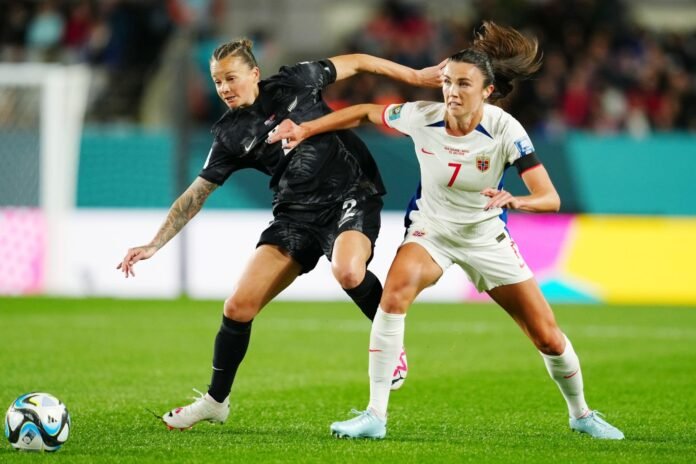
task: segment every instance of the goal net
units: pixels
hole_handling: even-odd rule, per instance
[[[56,290],[60,274],[61,248],[61,236],[68,213],[75,208],[76,176],[81,133],[87,101],[90,73],[87,67],[44,64],[0,64],[0,294],[50,293]]]

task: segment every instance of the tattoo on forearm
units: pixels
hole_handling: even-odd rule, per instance
[[[160,248],[170,240],[199,212],[210,193],[216,189],[217,185],[199,178],[176,200],[170,209],[168,215],[157,234],[150,245]]]

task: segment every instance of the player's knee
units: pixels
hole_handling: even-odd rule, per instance
[[[535,336],[533,341],[537,349],[541,352],[547,355],[556,356],[563,354],[565,347],[565,341],[560,330],[553,328],[555,329],[545,330]]]
[[[410,300],[404,291],[395,290],[389,291],[385,290],[380,301],[380,306],[384,312],[388,313],[405,314],[410,303]]]
[[[343,289],[351,289],[357,287],[365,279],[365,269],[363,266],[349,265],[350,266],[332,265],[332,271],[334,276]]]
[[[258,313],[260,309],[259,305],[252,300],[252,299],[241,296],[234,295],[225,300],[223,310],[225,317],[238,322],[247,322],[252,320]]]

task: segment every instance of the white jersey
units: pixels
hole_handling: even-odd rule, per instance
[[[413,140],[421,174],[421,195],[416,204],[420,212],[433,220],[457,224],[474,224],[502,215],[502,208],[483,209],[490,199],[479,192],[488,187],[501,189],[504,170],[522,157],[534,153],[534,148],[525,130],[517,120],[499,107],[484,103],[482,120],[475,130],[463,136],[451,136],[446,131],[444,121],[446,108],[444,103],[418,101],[386,107],[383,116],[384,124],[410,136]]]

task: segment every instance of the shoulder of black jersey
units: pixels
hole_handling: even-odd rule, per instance
[[[336,70],[335,66],[329,58],[313,61],[305,61],[296,63],[292,65],[287,65],[281,66],[278,72],[268,78],[269,85],[304,86],[309,82],[316,83],[320,82],[325,79],[321,86],[323,87],[336,81]]]
[[[211,127],[210,132],[215,135],[218,135],[221,129],[225,126],[229,124],[234,119],[236,115],[236,110],[228,109]]]
[[[277,85],[297,85],[302,73],[301,63],[297,63],[292,65],[284,65],[280,67],[277,73],[269,77],[266,81],[266,87]]]
[[[239,123],[239,119],[242,113],[239,109],[228,109],[223,115],[211,128],[211,132],[214,137],[214,141],[217,142],[218,146],[224,149],[230,153],[236,153],[235,147],[240,144],[239,135],[239,131],[234,128]]]

